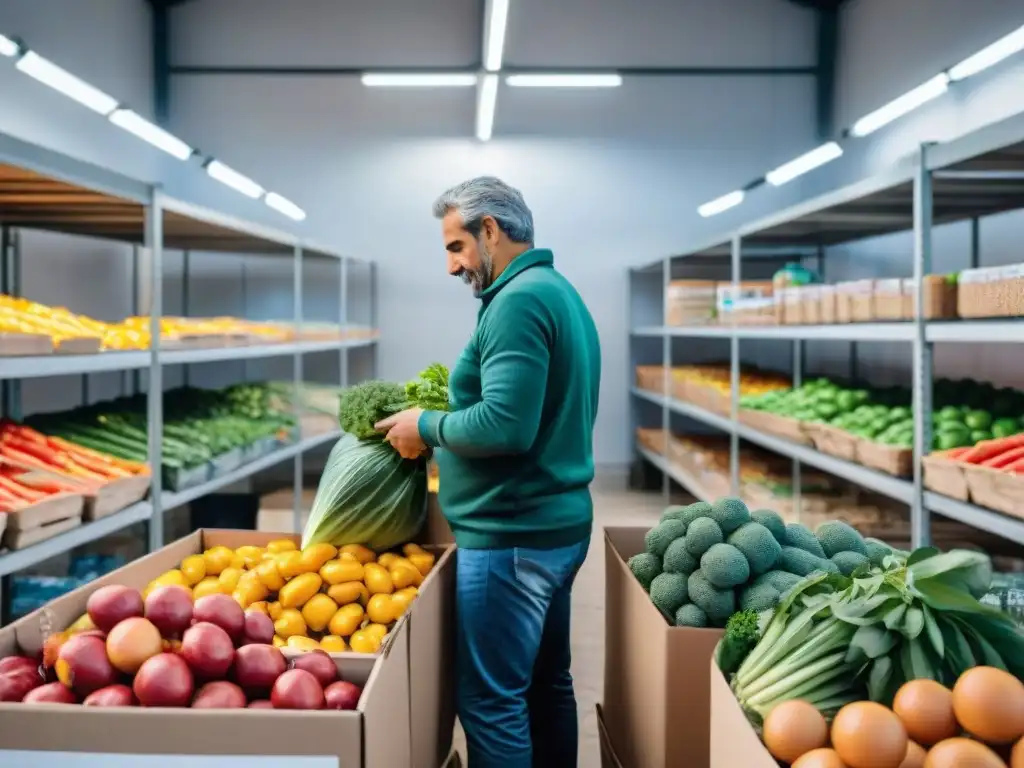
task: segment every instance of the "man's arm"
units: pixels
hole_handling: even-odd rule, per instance
[[[443,448],[459,455],[475,457],[522,454],[532,446],[538,431],[545,394],[549,363],[552,326],[550,314],[540,297],[525,292],[511,295],[502,303],[500,315],[488,317],[480,336],[482,402],[452,414],[426,410],[420,417],[418,425],[421,438],[430,447]]]

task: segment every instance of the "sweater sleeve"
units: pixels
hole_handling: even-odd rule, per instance
[[[421,437],[428,446],[445,449],[462,456],[479,457],[521,454],[529,450],[537,437],[546,390],[553,325],[551,315],[540,296],[529,292],[515,292],[492,307],[481,327],[478,339],[481,364],[482,401],[462,411],[447,413],[429,411],[422,413],[418,425]]]

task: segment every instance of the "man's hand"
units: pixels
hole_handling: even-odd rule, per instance
[[[390,443],[401,456],[406,459],[417,459],[427,451],[427,447],[419,433],[418,423],[422,408],[412,408],[400,412],[375,424],[377,430],[386,433],[385,440]]]

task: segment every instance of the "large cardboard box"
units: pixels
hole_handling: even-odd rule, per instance
[[[715,663],[711,660],[709,681],[711,694],[711,707],[710,768],[777,768],[777,764],[754,731],[735,698],[727,681]]]
[[[596,707],[598,730],[601,768],[624,768],[615,751],[608,734],[604,719],[601,705],[597,703]]]
[[[643,550],[646,527],[614,527],[605,529],[606,604],[604,718],[610,739],[622,764],[634,768],[704,768],[709,765],[710,689],[707,671],[715,646],[723,634],[720,630],[671,627],[627,567],[627,559]]]
[[[423,533],[420,538],[421,543],[439,546],[445,546],[454,544],[454,537],[448,522],[443,513],[436,493],[429,493],[427,499],[427,515]]]

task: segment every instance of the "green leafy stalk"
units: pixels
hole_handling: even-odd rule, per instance
[[[403,402],[405,398],[404,388],[398,384],[382,381],[369,381],[344,389],[339,398],[339,422],[343,431],[361,440],[381,440],[381,434],[375,429],[375,424],[385,418],[391,413],[394,406]]]
[[[760,636],[759,625],[759,616],[755,611],[745,610],[737,613],[730,617],[726,625],[725,634],[718,647],[717,654],[718,665],[724,674],[729,675],[736,671],[749,653],[756,645]]]

